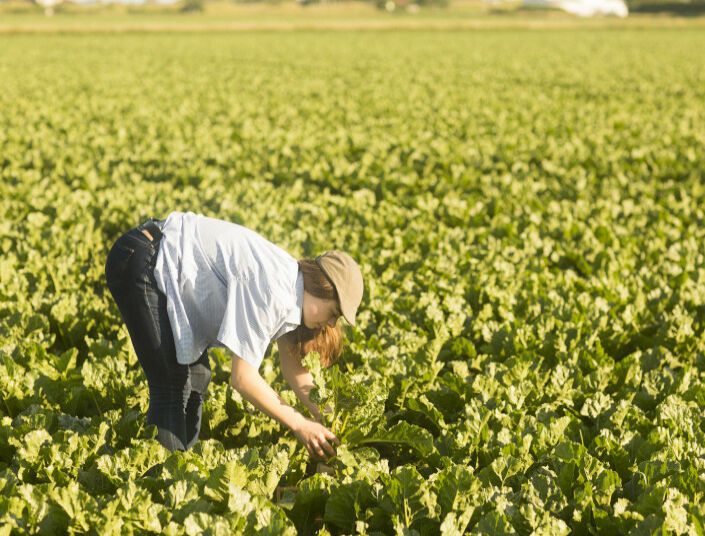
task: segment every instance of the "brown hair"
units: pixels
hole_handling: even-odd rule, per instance
[[[337,361],[342,351],[343,341],[343,334],[339,325],[331,326],[326,324],[322,329],[312,330],[306,327],[303,322],[296,329],[284,335],[286,342],[293,346],[295,354],[299,360],[308,353],[314,351],[319,353],[321,364],[325,367],[329,367]],[[326,275],[315,261],[311,259],[300,259],[298,264],[303,276],[304,288],[308,293],[318,298],[339,301],[335,288]]]

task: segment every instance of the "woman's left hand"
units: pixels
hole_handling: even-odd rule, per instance
[[[324,460],[336,454],[334,446],[340,445],[340,442],[334,434],[324,426],[316,422],[304,419],[292,429],[296,436],[306,448],[312,459],[320,458]]]

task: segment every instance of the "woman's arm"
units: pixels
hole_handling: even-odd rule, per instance
[[[334,455],[335,451],[331,444],[340,444],[335,435],[322,425],[307,419],[290,406],[286,404],[260,375],[256,369],[238,356],[234,356],[232,361],[231,384],[244,398],[256,407],[280,423],[290,428],[304,445],[312,457],[318,456],[324,459],[326,454]]]
[[[280,359],[280,364],[282,372],[284,378],[297,396],[308,409],[317,421],[322,422],[322,417],[320,411],[317,405],[310,401],[309,397],[309,393],[315,386],[311,375],[296,357],[293,346],[288,342],[286,337],[280,337],[277,341]]]
[[[260,410],[290,429],[295,430],[306,418],[292,407],[285,403],[283,399],[276,393],[253,366],[237,356],[232,357],[231,385],[248,401]]]

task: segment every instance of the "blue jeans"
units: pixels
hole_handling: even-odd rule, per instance
[[[138,360],[145,373],[149,390],[149,405],[146,422],[158,426],[157,440],[166,448],[172,450],[189,450],[198,439],[202,417],[202,405],[211,377],[211,369],[206,349],[194,364],[184,365],[177,362],[174,340],[166,307],[167,298],[158,288],[153,273],[158,251],[158,233],[150,231],[154,239],[150,241],[140,230],[160,222],[156,220],[149,220],[141,225],[126,232],[113,245],[107,257],[105,268],[106,283],[119,309],[122,318],[127,327]]]

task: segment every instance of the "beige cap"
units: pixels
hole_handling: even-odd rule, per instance
[[[341,312],[350,325],[355,325],[355,316],[362,299],[363,291],[363,283],[362,274],[359,265],[347,254],[341,251],[332,250],[324,253],[314,259],[333,284],[338,294]]]

